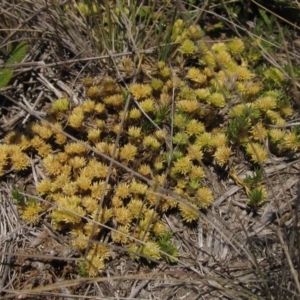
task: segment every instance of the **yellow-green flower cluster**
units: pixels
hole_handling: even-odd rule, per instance
[[[168,230],[160,218],[161,214],[177,208],[184,222],[197,221],[199,209],[206,208],[214,201],[214,193],[206,185],[206,166],[225,169],[236,152],[243,151],[247,159],[254,165],[265,163],[271,151],[276,154],[300,150],[300,133],[298,129],[280,128],[293,113],[292,103],[278,88],[284,81],[282,73],[274,68],[269,68],[259,75],[252,69],[247,48],[241,39],[235,38],[223,43],[214,43],[210,48],[201,40],[203,33],[198,25],[186,26],[182,20],[177,20],[174,25],[171,40],[178,44],[173,65],[160,61],[155,64],[153,73],[146,81],[129,84],[128,91],[110,77],[96,78],[87,78],[83,81],[87,98],[79,105],[75,105],[67,99],[59,99],[53,102],[45,122],[30,123],[23,133],[11,132],[0,146],[0,176],[10,169],[24,172],[30,168],[30,157],[37,157],[41,162],[46,178],[40,180],[37,187],[39,194],[53,204],[53,210],[47,214],[56,230],[68,230],[73,239],[73,245],[84,251],[90,238],[97,239],[103,232],[103,225],[114,226],[109,239],[114,243],[121,244],[133,254],[136,250],[148,259],[162,259],[158,238]],[[103,245],[91,249],[88,255],[90,262],[84,266],[90,276],[95,276],[105,268],[105,261],[109,259],[109,250]],[[31,202],[21,213],[24,220],[30,222],[43,211],[43,205]],[[115,166],[111,167],[104,156],[110,157],[152,181],[147,183],[128,174],[125,169]],[[259,184],[251,196],[254,202],[260,196],[266,198],[265,190]],[[129,74],[135,67],[132,61],[123,61]],[[264,82],[273,81],[277,89],[268,91]],[[125,111],[125,94],[131,97],[129,109]],[[77,137],[77,142],[69,140],[62,130]],[[169,193],[159,193],[157,186],[168,187]],[[96,215],[100,201],[102,205],[100,215]],[[182,200],[178,202],[174,192]],[[137,239],[144,239],[140,245]]]

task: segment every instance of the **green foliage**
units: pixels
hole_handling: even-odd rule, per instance
[[[296,137],[296,140],[299,144],[300,140],[300,126],[298,125],[299,126],[294,126],[291,131]]]
[[[89,277],[87,269],[87,263],[85,262],[80,262],[79,264],[79,268],[78,273],[81,277],[85,278]]]
[[[3,69],[1,70],[0,71],[0,89],[6,87],[13,76],[13,70],[11,69]]]
[[[22,193],[23,191],[17,189],[13,189],[11,193],[12,193],[12,196],[15,201],[16,199],[17,204],[20,206],[25,206],[25,198],[23,194]]]
[[[250,187],[256,186],[258,184],[262,182],[262,180],[263,170],[260,168],[255,168],[255,169],[252,176],[247,175],[245,179],[244,178],[244,183],[248,185]]]
[[[160,106],[156,114],[155,118],[155,122],[158,126],[159,125],[162,123],[167,121],[169,112],[169,106],[167,105],[164,105]]]
[[[170,231],[163,234],[158,241],[158,244],[160,248],[160,250],[170,255],[171,256],[163,255],[161,256],[169,263],[173,263],[177,261],[178,253],[177,247],[171,242],[171,239],[173,235]]]
[[[263,204],[264,201],[266,197],[264,192],[263,189],[259,188],[256,188],[250,191],[248,196],[249,198],[248,205],[254,208],[256,208],[262,204]]]
[[[148,18],[152,18],[152,20],[154,16],[153,14],[150,6],[142,6],[138,12],[137,16],[138,15],[140,17]]]
[[[13,50],[10,54],[9,56],[10,56],[8,60],[5,62],[8,64],[12,64],[19,63],[22,61],[26,54],[28,50],[28,43],[24,41],[21,41]]]
[[[246,131],[245,129],[249,127],[249,123],[247,119],[242,117],[238,117],[231,120],[228,126],[227,131],[228,138],[233,141],[237,141],[238,139],[242,134],[243,133],[247,132]]]
[[[28,50],[28,43],[24,41],[22,41],[13,49],[9,55],[9,57],[5,64],[11,64],[20,63],[25,56]],[[13,76],[13,70],[8,68],[3,68],[5,69],[0,70],[0,89],[6,87],[12,78]]]
[[[189,182],[188,188],[189,188],[193,191],[195,191],[200,188],[201,184],[200,180],[198,179],[194,179],[190,181]]]

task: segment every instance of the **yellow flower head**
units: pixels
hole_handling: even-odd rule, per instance
[[[79,169],[85,166],[86,164],[86,159],[84,157],[78,156],[76,156],[74,157],[69,160],[69,164],[74,168],[72,169]]]
[[[194,119],[193,119],[187,124],[186,128],[186,132],[190,135],[198,135],[204,132],[205,130],[204,124]]]
[[[30,202],[32,203],[27,204],[21,213],[22,217],[22,218],[25,222],[36,223],[40,220],[37,218],[40,212],[42,212],[43,209],[41,205],[35,201]]]
[[[162,222],[158,221],[155,223],[154,223],[151,231],[156,235],[159,236],[167,232],[167,228],[166,227]]]
[[[253,79],[254,75],[254,74],[250,72],[247,68],[240,66],[236,66],[238,67],[234,68],[234,71],[237,76],[238,80],[244,81]]]
[[[207,66],[211,68],[213,70],[216,66],[217,65],[216,62],[215,55],[211,52],[210,51],[206,53],[203,57],[204,58],[199,59],[199,63],[205,66]]]
[[[227,47],[232,54],[241,54],[243,51],[245,47],[244,43],[241,39],[237,38],[234,38],[234,39],[230,41],[227,43]]]
[[[269,134],[270,138],[273,143],[277,143],[281,141],[285,137],[286,133],[282,130],[280,129],[276,129],[274,128],[269,130]]]
[[[224,133],[220,132],[216,132],[213,137],[213,144],[215,148],[222,147],[222,146],[226,146],[226,145],[228,141],[227,137]]]
[[[204,178],[205,174],[205,173],[202,167],[193,165],[189,173],[189,178],[192,180],[196,179],[196,180],[198,179],[199,180]]]
[[[31,131],[39,135],[42,139],[46,140],[50,138],[52,136],[53,132],[52,130],[49,126],[45,125],[37,124],[39,123],[33,123],[31,127]]]
[[[167,67],[165,67],[160,70],[160,75],[165,78],[167,78],[171,77],[172,73],[171,69]]]
[[[209,96],[207,101],[213,105],[213,106],[218,107],[224,107],[226,106],[226,102],[223,94],[221,93],[220,93],[217,92],[213,93]]]
[[[87,152],[87,148],[82,144],[77,142],[73,142],[66,145],[65,145],[64,149],[66,153],[70,155],[74,154],[83,155]]]
[[[281,115],[285,117],[288,117],[293,115],[294,113],[294,112],[293,108],[289,105],[287,105],[280,107],[280,109],[279,110]]]
[[[104,113],[106,109],[104,104],[102,103],[97,103],[95,106],[95,110],[94,108],[95,112],[98,112],[96,113],[100,114]]]
[[[141,127],[130,126],[128,129],[128,134],[130,138],[137,139],[141,136]]]
[[[195,40],[199,40],[204,34],[202,30],[199,25],[192,24],[194,25],[190,25],[188,29],[188,35],[191,39]]]
[[[175,163],[174,161],[173,171],[177,173],[185,175],[190,172],[191,169],[193,164],[190,158],[191,157],[184,156],[186,157],[179,158]]]
[[[251,132],[252,136],[255,139],[253,140],[261,141],[265,140],[265,139],[267,136],[267,131],[262,123],[263,122],[258,122],[260,123],[255,124],[252,128],[250,132]]]
[[[196,145],[200,147],[201,148],[206,148],[206,147],[208,148],[212,146],[213,146],[213,141],[212,134],[208,132],[204,132],[204,133],[198,136],[197,138]]]
[[[147,245],[142,246],[141,250],[141,254],[145,256],[149,261],[152,259],[154,259],[159,260],[161,257],[160,253],[160,249],[158,245],[154,242],[150,242],[150,241],[145,244]]]
[[[179,49],[179,52],[183,54],[192,54],[196,51],[196,47],[193,41],[192,41],[188,39],[187,39],[185,40],[184,40]]]
[[[199,100],[203,100],[207,99],[210,95],[210,91],[209,88],[199,88],[201,89],[196,89],[195,91],[196,95]]]
[[[51,191],[55,191],[59,189],[62,189],[64,185],[70,182],[70,174],[61,173],[60,175],[56,176],[55,180],[51,182],[53,183],[52,184]]]
[[[200,145],[196,144],[190,144],[187,149],[188,153],[188,156],[193,160],[201,161],[203,157],[203,153],[201,149],[202,147],[201,143]]]
[[[128,184],[126,183],[119,183],[115,189],[115,196],[119,197],[119,198],[123,199],[129,196],[130,192],[130,189]]]
[[[27,169],[30,165],[30,161],[28,156],[20,150],[18,149],[13,149],[11,155],[10,153],[10,158],[12,166],[14,170],[19,171]]]
[[[129,57],[125,57],[123,60],[123,64],[124,70],[127,75],[132,75],[133,71],[133,67],[134,65],[132,59]]]
[[[87,88],[92,86],[94,81],[92,77],[85,77],[82,82],[85,87]]]
[[[232,58],[228,52],[224,51],[220,51],[220,52],[216,54],[216,61],[221,68],[228,68],[234,65]]]
[[[173,26],[172,31],[172,35],[171,39],[174,43],[182,33],[185,27],[185,24],[183,20],[181,19],[177,19],[179,20],[176,20]]]
[[[264,163],[266,160],[268,156],[268,154],[264,147],[261,144],[257,143],[248,143],[246,147],[246,152],[251,156],[251,160],[256,163]]]
[[[123,203],[122,199],[116,196],[113,196],[111,200],[112,207],[115,208],[123,206]]]
[[[37,187],[37,191],[38,191],[40,195],[44,195],[50,192],[51,191],[52,185],[51,181],[47,179],[46,179],[42,180],[42,181],[38,183]]]
[[[164,167],[165,159],[160,156],[157,156],[154,161],[153,166],[156,171],[161,171]]]
[[[90,189],[91,185],[91,179],[88,177],[81,175],[77,178],[76,182],[77,186],[81,189],[85,191],[86,190]]]
[[[193,67],[189,68],[189,69],[186,77],[191,80],[200,84],[202,84],[206,82],[207,80],[207,76],[200,71],[200,69]]]
[[[137,153],[137,147],[133,145],[130,143],[129,143],[125,145],[120,149],[120,157],[124,160],[128,162],[134,160],[135,157]]]
[[[221,146],[220,148],[219,146],[214,154],[214,156],[216,163],[222,167],[228,162],[232,152],[230,148],[226,146]]]
[[[139,173],[144,176],[147,176],[151,174],[151,169],[150,165],[146,164],[142,164],[142,166],[141,164],[138,170]]]
[[[264,112],[268,111],[269,110],[275,109],[277,107],[277,103],[276,98],[269,96],[264,96],[266,97],[261,97],[254,102],[255,106],[260,110]]]
[[[281,85],[285,78],[284,79],[284,74],[278,69],[274,67],[271,67],[265,71],[264,74],[265,78],[270,79],[276,84],[279,85]]]
[[[98,198],[102,197],[102,195],[104,190],[105,184],[105,182],[101,180],[99,181],[93,182],[89,189],[91,190],[91,196],[94,198]],[[108,193],[110,189],[110,185],[109,184],[106,188],[105,193],[106,194]]]
[[[65,98],[61,98],[56,100],[52,103],[51,109],[51,113],[62,112],[67,111],[69,107],[69,99]]]
[[[202,206],[200,207],[207,207],[211,204],[213,200],[213,196],[212,192],[209,188],[203,187],[201,188],[199,188],[196,193],[196,198],[197,202]]]
[[[123,225],[129,225],[132,219],[132,217],[131,213],[128,208],[124,207],[117,207],[119,208],[115,208],[114,211],[115,221]]]
[[[147,97],[151,96],[152,90],[152,89],[151,85],[147,84],[143,84],[135,83],[129,86],[129,92],[133,95],[136,100],[140,100]]]
[[[167,64],[163,61],[158,61],[157,64],[157,68],[159,69],[163,69],[166,65]]]
[[[100,97],[101,95],[101,91],[99,87],[95,86],[92,86],[88,88],[87,92],[87,96],[92,99],[96,99]]]
[[[179,208],[182,219],[187,222],[190,223],[196,220],[198,220],[199,216],[198,210],[199,208],[193,203],[189,203],[189,206],[185,205],[186,204],[179,203]]]
[[[149,147],[153,149],[157,149],[160,148],[161,144],[160,143],[154,136],[150,135],[146,136],[143,140],[143,144],[145,147]]]
[[[78,128],[82,125],[84,118],[84,113],[82,108],[80,107],[76,107],[72,110],[71,114],[68,119],[69,123],[70,126],[74,128]]]
[[[134,119],[139,119],[142,115],[141,111],[139,109],[135,108],[131,109],[133,110],[130,110],[129,114],[129,118]]]
[[[145,184],[138,182],[134,180],[133,180],[130,185],[130,192],[134,194],[138,194],[143,195],[147,192],[148,186]]]
[[[147,99],[146,99],[140,103],[141,108],[146,112],[147,112],[147,113],[155,110],[155,104],[153,99],[149,98]]]
[[[89,113],[93,112],[94,108],[95,110],[95,105],[96,105],[94,101],[90,100],[87,100],[83,102],[82,107],[83,112]]]
[[[98,255],[93,254],[89,254],[87,257],[87,262],[83,263],[81,263],[82,266],[90,277],[94,277],[98,275],[104,270],[105,266],[104,259]]]
[[[245,88],[245,89],[244,93],[251,97],[255,95],[260,92],[260,91],[262,88],[262,84],[259,82],[255,82],[249,81],[244,84]]]
[[[110,105],[114,107],[118,107],[122,105],[124,98],[123,100],[123,95],[121,94],[117,94],[104,98],[104,103],[108,105]]]
[[[181,114],[177,113],[176,115],[175,113],[174,120],[174,126],[178,128],[185,128],[187,124],[188,121],[186,116],[183,114]]]
[[[179,104],[177,104],[180,109],[187,113],[191,113],[195,112],[199,109],[200,105],[197,100],[182,100],[177,103]]]
[[[112,143],[102,142],[98,143],[95,146],[98,151],[104,154],[112,156],[113,154],[114,146],[116,146]],[[118,155],[118,150],[117,148],[116,155]]]
[[[93,143],[97,143],[99,140],[101,132],[99,129],[100,128],[91,128],[93,129],[89,129],[87,133],[88,133],[88,140],[92,141]]]
[[[97,200],[96,199],[89,196],[86,196],[82,197],[82,204],[86,210],[90,213],[95,213],[93,212],[97,211],[99,205]]]
[[[130,235],[129,228],[128,226],[121,225],[117,227],[117,232],[113,231],[111,233],[112,239],[115,243],[126,244],[128,243],[128,237],[125,235]]]
[[[151,81],[151,87],[155,90],[161,90],[164,84],[163,81],[157,78],[153,78]]]
[[[288,149],[289,150],[295,151],[299,150],[300,146],[300,144],[299,137],[295,134],[297,133],[292,132],[287,134],[286,134],[284,138],[283,143],[284,148]]]
[[[227,51],[227,48],[225,43],[221,42],[217,43],[216,43],[212,45],[211,50],[215,52],[216,53],[223,53]]]
[[[50,175],[57,175],[61,173],[61,164],[57,157],[51,154],[49,155],[43,159],[43,164],[45,168],[47,174],[48,173]]]
[[[143,213],[145,210],[145,204],[140,199],[134,198],[127,204],[127,208],[128,208],[131,214],[133,219],[136,219],[140,217]]]

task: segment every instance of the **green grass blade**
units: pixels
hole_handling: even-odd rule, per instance
[[[5,62],[8,64],[20,63],[22,61],[26,54],[28,49],[28,43],[24,41],[22,41],[16,46],[10,54],[10,58]]]
[[[6,87],[11,79],[13,75],[13,70],[11,69],[3,69],[1,70],[0,68],[0,89]]]

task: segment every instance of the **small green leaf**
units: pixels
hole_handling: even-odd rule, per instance
[[[36,204],[36,202],[37,204],[36,199],[30,197],[28,200],[28,204]]]
[[[26,54],[28,50],[28,43],[24,41],[22,41],[16,46],[10,54],[10,58],[6,61],[6,64],[10,64],[19,63],[22,61]]]
[[[158,242],[158,244],[160,248],[160,250],[168,254],[173,257],[166,256],[168,255],[163,255],[163,258],[169,263],[173,263],[177,261],[178,253],[177,246],[170,241],[173,235],[172,232],[165,232],[161,237]]]
[[[21,194],[22,191],[20,191],[17,189],[13,189],[11,193],[13,198],[14,199],[15,199],[18,205],[23,206],[25,205],[25,200],[24,195]]]
[[[265,196],[262,190],[263,189],[257,188],[251,191],[248,196],[249,196],[249,198],[248,205],[252,207],[256,208],[261,205],[264,201],[265,200]]]
[[[262,182],[263,170],[260,168],[255,168],[254,172],[252,176],[248,176],[247,174],[246,178],[243,180],[248,186],[252,187],[256,187],[255,186]]]
[[[267,26],[268,27],[270,28],[272,24],[272,23],[268,16],[267,15],[265,10],[260,8],[258,9],[260,16],[261,14],[261,16],[263,20]]]
[[[26,54],[28,49],[28,43],[24,41],[22,41],[13,49],[9,55],[9,59],[4,63],[6,64],[10,64],[19,63],[22,61]],[[12,78],[13,76],[13,69],[9,69],[5,68],[7,69],[0,69],[0,89],[6,87]]]
[[[11,69],[0,69],[0,89],[6,87],[12,78],[13,76],[13,70]]]
[[[138,15],[140,17],[149,17],[153,18],[153,14],[152,14],[150,6],[142,6],[138,12],[137,16]]]

